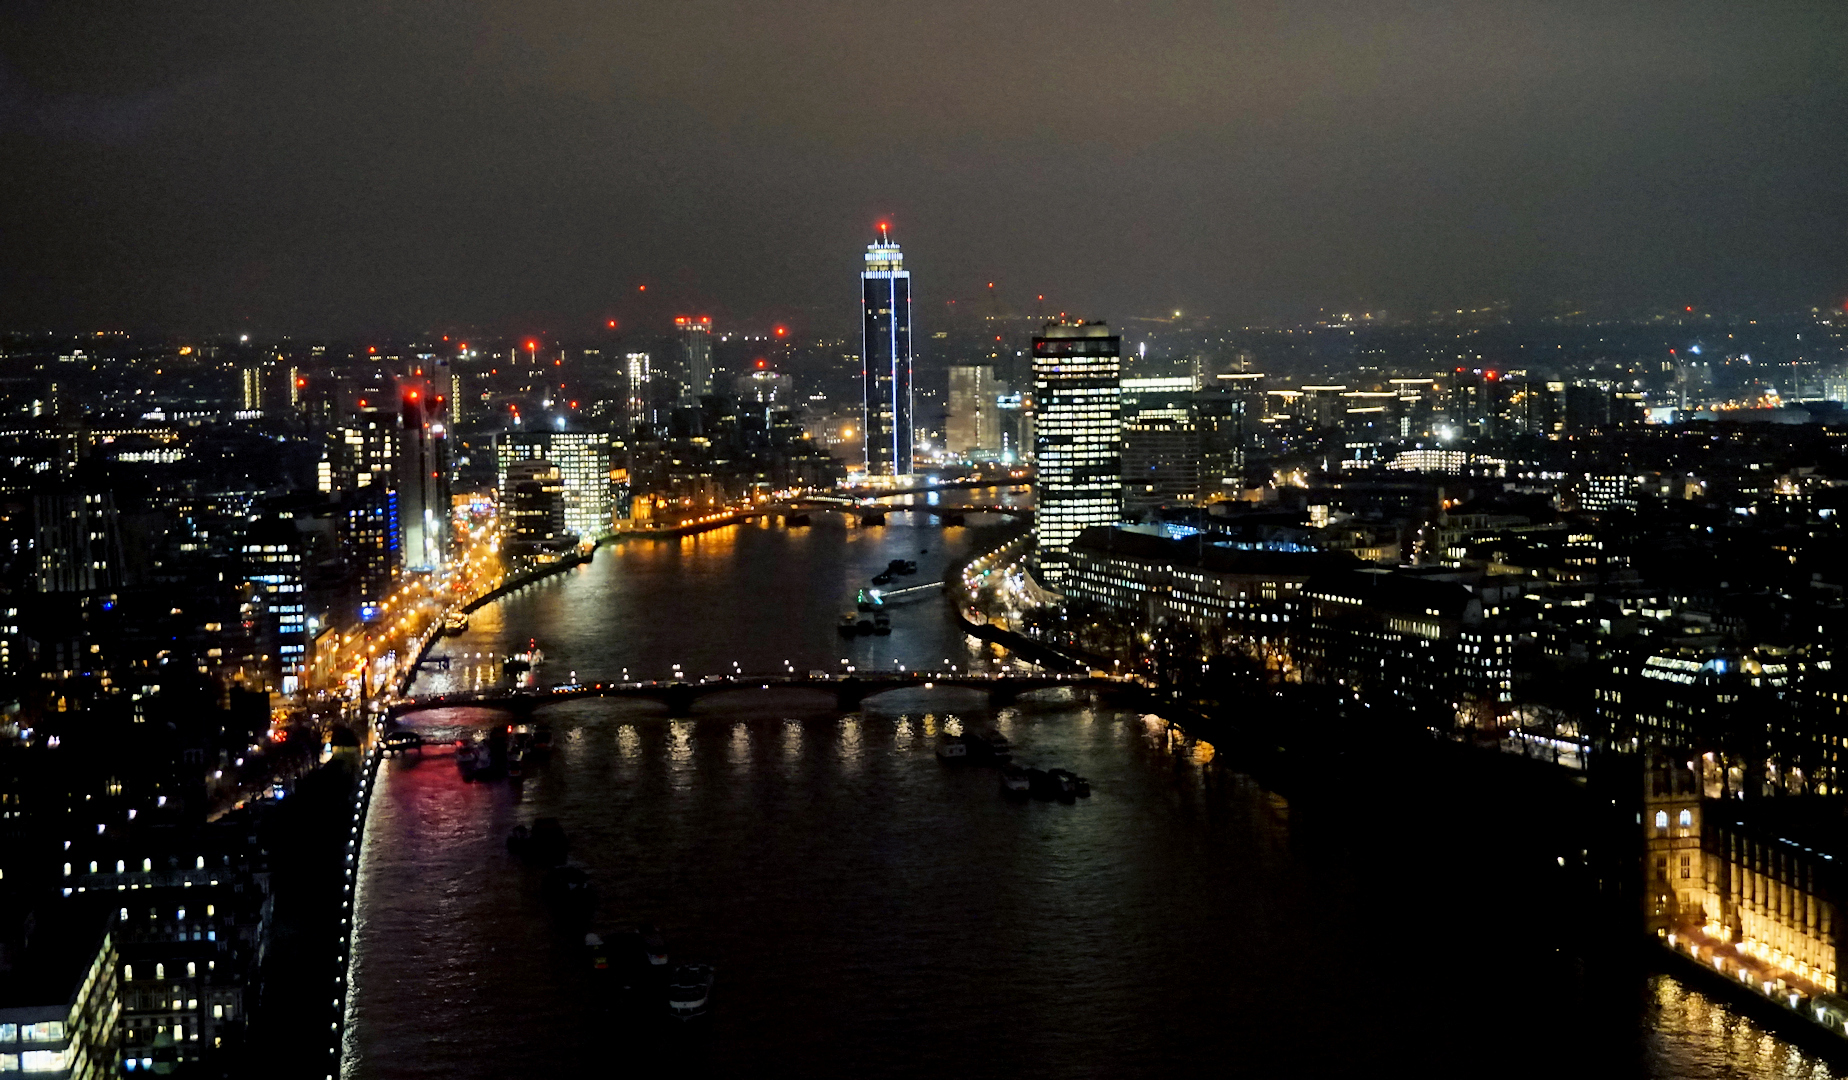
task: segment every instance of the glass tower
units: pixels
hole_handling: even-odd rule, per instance
[[[862,278],[863,306],[863,342],[864,422],[866,473],[876,476],[906,475],[913,470],[913,445],[911,313],[909,272],[903,269],[901,248],[890,241],[885,224],[880,224],[880,239],[867,247]]]
[[[1033,339],[1034,402],[1038,489],[1035,516],[1036,542],[1041,573],[1050,584],[1063,579],[1069,546],[1085,527],[1118,523],[1122,514],[1120,403],[1121,338],[1110,334],[1102,322],[1079,325],[1048,325],[1044,335]]]
[[[698,406],[701,398],[714,393],[712,374],[712,319],[706,316],[682,316],[675,319],[681,346],[681,383],[679,403],[684,406]]]

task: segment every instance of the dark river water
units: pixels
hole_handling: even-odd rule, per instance
[[[1305,808],[1267,791],[1211,746],[1170,732],[1159,720],[1055,692],[994,710],[975,692],[942,689],[889,692],[844,715],[820,693],[754,689],[706,698],[684,719],[649,701],[579,701],[550,709],[556,753],[523,782],[464,783],[443,749],[385,764],[368,819],[357,909],[345,1074],[362,1078],[614,1076],[1446,1076],[1829,1077],[1837,1073],[1706,995],[1657,971],[1582,955],[1580,933],[1449,821],[1469,811],[1434,797]],[[957,632],[935,595],[894,603],[892,636],[840,639],[834,625],[857,587],[894,557],[919,561],[915,584],[937,580],[945,562],[1005,535],[997,522],[941,530],[924,517],[895,513],[885,528],[859,528],[826,514],[805,530],[751,524],[675,541],[634,541],[476,614],[468,634],[439,645],[453,669],[423,678],[419,692],[494,681],[487,660],[537,639],[542,682],[709,674],[1003,664]],[[661,1005],[617,1000],[588,968],[578,929],[559,924],[541,897],[538,874],[506,853],[508,830],[541,816],[558,817],[600,897],[592,926],[608,933],[643,921],[660,925],[675,957],[716,966],[711,1015],[688,1025],[661,1018]],[[996,727],[1030,764],[1066,766],[1090,778],[1094,796],[1073,803],[1004,801],[993,772],[934,758],[942,732]],[[491,722],[488,713],[425,713],[416,724],[441,737]]]

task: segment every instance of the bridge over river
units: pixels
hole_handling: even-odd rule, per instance
[[[1143,696],[1146,687],[1129,677],[1047,673],[1035,674],[899,671],[836,676],[824,673],[710,677],[697,681],[636,681],[573,683],[541,687],[496,688],[405,697],[388,704],[386,714],[394,719],[429,710],[463,708],[489,709],[524,717],[543,706],[585,698],[636,698],[662,702],[671,716],[688,716],[700,699],[720,694],[777,689],[806,689],[832,695],[843,711],[856,709],[868,697],[898,689],[953,687],[979,691],[997,706],[1011,703],[1022,695],[1050,689],[1068,689]]]

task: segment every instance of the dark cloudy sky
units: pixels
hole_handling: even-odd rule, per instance
[[[632,314],[642,282],[666,304],[713,311],[737,325],[855,306],[857,257],[875,219],[889,216],[929,304],[996,287],[1107,318],[1177,307],[1233,315],[1363,303],[1403,309],[1484,301],[1813,305],[1848,296],[1848,4],[1810,3],[1113,2],[1109,0],[784,0],[774,3],[505,0],[281,0],[252,3],[11,0],[0,6],[0,327],[261,328],[302,333],[472,325],[559,329]]]

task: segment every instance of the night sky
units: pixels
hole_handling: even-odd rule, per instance
[[[1372,305],[1403,311],[1506,299],[1535,309],[1588,304],[1810,307],[1848,298],[1848,4],[1819,3],[1228,3],[785,0],[779,3],[303,0],[249,3],[10,0],[0,7],[0,329],[140,329],[314,333],[476,326],[563,332],[680,309],[708,311],[733,327],[846,324],[857,304],[857,261],[877,219],[889,219],[916,276],[921,333],[949,299],[984,292],[1109,319],[1179,308],[1234,318]]]

